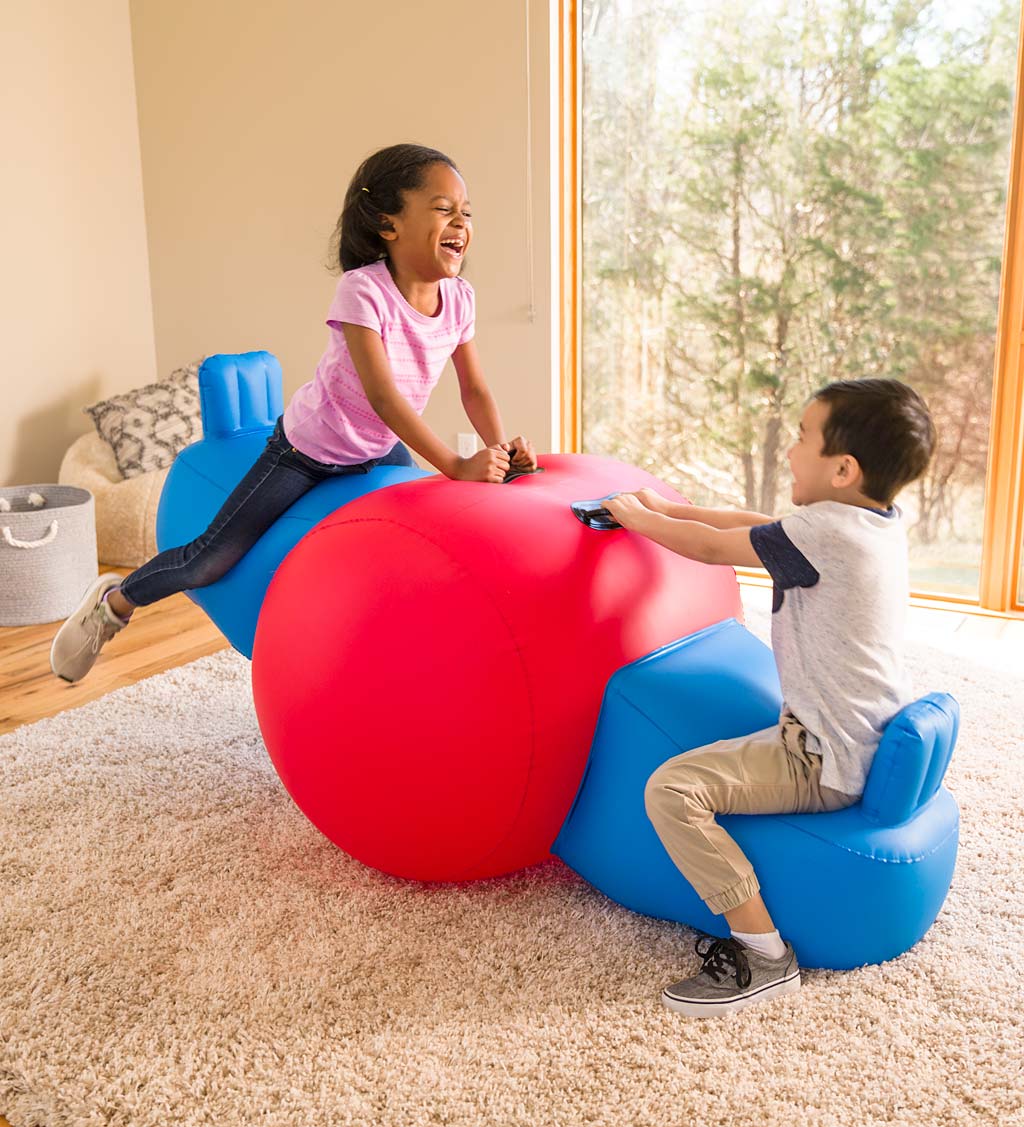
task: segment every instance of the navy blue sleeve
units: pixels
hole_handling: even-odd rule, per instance
[[[755,552],[773,580],[773,614],[782,606],[785,590],[796,587],[813,587],[820,579],[820,574],[793,543],[782,527],[781,521],[750,527],[750,540]]]

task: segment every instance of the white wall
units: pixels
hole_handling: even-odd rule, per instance
[[[62,454],[73,438],[91,425],[80,406],[116,391],[143,384],[155,376],[155,347],[142,196],[142,182],[127,0],[44,0],[13,0],[0,8],[0,317],[3,353],[0,371],[0,484],[55,481]]]
[[[513,0],[437,6],[409,0],[380,5],[338,0],[191,0],[130,0],[159,370],[163,372],[203,353],[269,348],[283,361],[286,396],[311,376],[327,335],[323,320],[337,279],[325,270],[327,246],[348,181],[364,155],[389,143],[415,141],[446,151],[462,169],[474,207],[475,239],[465,274],[478,291],[477,343],[509,431],[525,430],[545,450],[552,442],[549,25],[549,0],[531,0],[533,211],[532,247],[527,228],[527,158],[526,2]],[[468,430],[451,377],[436,390],[425,417],[452,446],[457,430]]]
[[[448,151],[465,174],[475,208],[476,236],[466,274],[478,292],[478,345],[510,430],[526,430],[543,449],[551,446],[554,387],[552,368],[550,0],[530,0],[532,80],[526,97],[527,0],[495,0],[442,9],[407,0],[381,7],[342,0],[173,0],[14,0],[0,8],[0,314],[5,348],[0,385],[0,484],[55,480],[64,449],[91,424],[80,408],[95,399],[144,383],[202,353],[268,347],[283,360],[287,394],[310,376],[325,339],[323,319],[335,281],[325,270],[326,246],[348,180],[363,155],[398,140],[415,140]],[[436,390],[426,417],[447,441],[466,428],[450,379]],[[527,171],[532,172],[533,237],[527,226]],[[528,119],[532,121],[532,171],[526,157]]]

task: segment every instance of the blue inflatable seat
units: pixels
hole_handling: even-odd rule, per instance
[[[955,799],[941,784],[958,733],[958,703],[948,694],[933,693],[905,707],[888,725],[874,760],[861,802],[835,813],[719,817],[754,865],[768,909],[804,966],[843,969],[891,959],[912,947],[934,922],[949,889],[957,851],[959,814]],[[677,921],[716,935],[729,934],[723,917],[711,913],[669,858],[647,817],[643,801],[647,778],[665,761],[688,750],[769,727],[778,721],[781,699],[772,652],[732,618],[670,645],[618,670],[608,682],[587,768],[573,807],[552,851],[603,893],[636,912]]]
[[[204,439],[182,450],[172,465],[161,496],[157,519],[157,540],[160,550],[187,543],[204,531],[232,490],[260,455],[283,409],[282,374],[278,360],[269,352],[259,351],[236,355],[215,355],[206,359],[198,372]],[[205,610],[235,648],[251,658],[257,619],[269,583],[285,555],[314,525],[352,499],[388,485],[428,475],[416,467],[381,466],[364,473],[342,476],[321,482],[284,513],[232,570],[211,586],[190,592],[188,596]]]

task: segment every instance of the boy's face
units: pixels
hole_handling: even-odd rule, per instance
[[[829,414],[830,406],[819,400],[812,400],[804,410],[799,427],[797,439],[787,455],[793,479],[791,498],[794,505],[801,506],[824,500],[837,499],[837,487],[836,476],[844,456],[825,456],[822,452],[824,445],[823,429]]]

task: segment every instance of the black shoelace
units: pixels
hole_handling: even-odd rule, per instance
[[[746,954],[742,944],[732,938],[723,939],[703,934],[695,944],[696,951],[702,960],[701,974],[708,974],[717,984],[727,977],[734,977],[739,988],[744,989],[750,984],[751,976]]]

